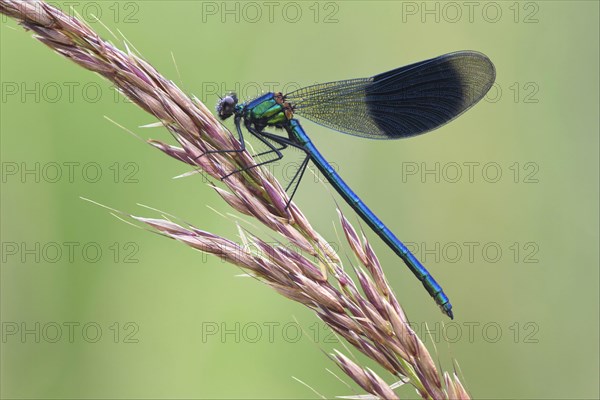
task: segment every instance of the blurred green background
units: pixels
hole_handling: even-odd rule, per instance
[[[346,136],[305,121],[305,127],[323,153],[361,197],[402,240],[409,242],[453,300],[456,321],[447,321],[404,265],[371,232],[367,232],[400,299],[415,327],[446,371],[455,368],[475,398],[598,398],[598,202],[598,90],[599,4],[594,1],[482,2],[287,2],[104,1],[70,3],[103,37],[110,38],[109,30],[92,18],[95,14],[114,34],[122,33],[150,63],[185,90],[214,106],[218,93],[236,89],[244,100],[271,89],[287,91],[317,82],[367,76],[452,51],[471,48],[487,54],[497,66],[497,82],[485,100],[460,118],[436,132],[404,141],[380,142]],[[327,397],[362,393],[354,384],[348,387],[326,370],[342,375],[321,350],[343,349],[310,312],[255,281],[238,277],[240,270],[174,242],[124,224],[103,209],[81,200],[80,196],[139,215],[157,216],[135,204],[141,203],[172,213],[208,231],[237,240],[234,220],[218,215],[230,210],[200,177],[172,180],[188,168],[144,144],[109,121],[105,116],[143,137],[168,138],[166,131],[137,128],[154,120],[115,93],[107,82],[53,53],[6,17],[2,17],[1,33],[2,290],[1,397],[6,398],[302,398],[317,396],[291,377],[296,377]],[[336,237],[339,226],[329,188],[307,175],[296,199],[316,228],[344,254],[349,250]],[[403,398],[416,396],[407,386],[397,391]],[[281,164],[274,169],[280,175],[289,164]],[[352,222],[358,218],[344,207]]]

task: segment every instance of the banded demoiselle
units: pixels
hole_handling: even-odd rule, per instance
[[[313,85],[287,94],[277,93],[268,93],[250,101],[239,103],[236,95],[231,93],[221,98],[217,106],[218,116],[224,120],[233,115],[242,150],[245,146],[241,125],[270,149],[260,155],[275,154],[274,158],[257,164],[261,165],[281,159],[284,155],[280,152],[289,146],[302,150],[307,155],[287,189],[296,181],[290,200],[295,192],[310,159],[340,195],[373,230],[405,263],[447,315],[453,319],[452,305],[441,287],[427,270],[409,250],[362,201],[342,179],[316,148],[294,115],[298,114],[326,127],[348,134],[373,139],[399,139],[418,135],[435,129],[454,119],[477,103],[489,90],[495,79],[495,67],[484,54],[472,51],[459,51],[399,68],[368,78],[346,80]],[[287,135],[264,131],[270,127],[284,129]]]

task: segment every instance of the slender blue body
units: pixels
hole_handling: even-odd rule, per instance
[[[413,273],[422,283],[425,288],[447,315],[453,318],[452,305],[440,286],[428,271],[400,240],[382,222],[350,188],[317,149],[296,119],[291,119],[287,128],[288,133],[302,146],[318,169],[326,176],[329,182],[351,207],[406,264]]]
[[[409,250],[384,224],[351,189],[343,180],[317,149],[303,129],[298,120],[293,118],[293,109],[281,93],[267,93],[246,103],[238,104],[232,96],[223,98],[218,113],[235,115],[236,128],[240,137],[240,143],[244,144],[241,126],[242,120],[247,130],[269,147],[273,153],[277,154],[279,160],[282,156],[280,150],[289,146],[295,147],[305,152],[307,156],[305,162],[310,159],[327,178],[330,183],[340,195],[387,245],[401,258],[441,308],[444,313],[453,319],[452,305],[440,286],[427,270]],[[283,128],[287,133],[287,137],[264,131],[268,127]],[[268,140],[276,142],[282,145],[281,149],[274,148]],[[257,165],[275,161],[269,160]],[[225,106],[229,106],[230,110],[225,110]]]

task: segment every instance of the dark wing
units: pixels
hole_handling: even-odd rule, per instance
[[[483,54],[472,51],[460,51],[395,69],[372,77],[319,84],[300,89],[285,96],[294,108],[294,112],[317,123],[335,130],[353,135],[375,139],[393,139],[414,136],[437,128],[454,119],[478,102],[489,90],[495,79],[495,68],[491,61]]]

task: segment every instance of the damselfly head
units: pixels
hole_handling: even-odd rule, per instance
[[[230,92],[219,100],[217,104],[216,110],[220,119],[224,120],[233,115],[238,101],[237,95],[233,92]]]

